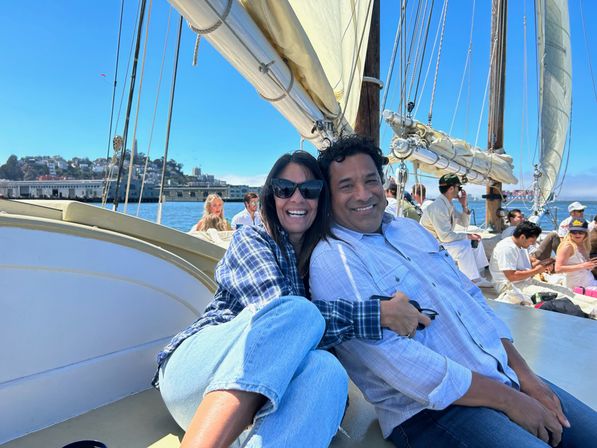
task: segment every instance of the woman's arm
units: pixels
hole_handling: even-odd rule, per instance
[[[595,263],[590,261],[585,262],[571,265],[565,265],[569,259],[573,254],[573,248],[570,244],[566,244],[562,247],[558,248],[556,259],[555,268],[556,272],[561,273],[573,272],[585,269],[591,270],[595,267]]]

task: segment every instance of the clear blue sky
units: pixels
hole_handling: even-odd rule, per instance
[[[119,0],[93,2],[74,0],[38,1],[4,3],[0,23],[2,69],[0,73],[0,164],[10,156],[47,155],[102,157],[106,156],[120,4]],[[186,172],[199,165],[204,171],[233,182],[260,183],[276,158],[283,152],[298,148],[300,138],[291,126],[203,40],[199,52],[198,67],[190,66],[195,38],[185,23],[169,156],[182,163]],[[509,1],[507,96],[505,130],[505,148],[516,161],[516,174],[523,170],[525,183],[529,185],[536,134],[536,85],[533,0]],[[592,144],[597,106],[591,81],[579,10],[579,0],[570,0],[573,65],[573,104],[572,149],[567,179],[561,197],[597,198],[597,160]],[[469,40],[472,0],[451,0],[449,7],[434,110],[434,123],[437,128],[448,131],[452,120]],[[470,96],[467,104],[466,85],[453,131],[455,136],[474,142],[481,108],[489,55],[490,0],[476,0]],[[153,0],[148,49],[137,137],[140,151],[147,152],[151,122],[170,5],[164,0]],[[163,153],[174,44],[178,15],[173,12],[158,112],[151,151],[151,158],[161,157]],[[398,15],[398,0],[382,0],[382,76],[385,80]],[[129,0],[125,4],[125,13],[117,107],[121,97],[138,2]],[[527,141],[521,146],[521,128],[523,87],[523,13],[525,5],[527,11],[529,124]],[[592,60],[597,65],[597,38],[591,35],[596,24],[597,2],[584,0],[583,4]],[[426,122],[432,76],[420,100],[419,119]],[[397,78],[395,74],[388,107],[397,108]],[[391,133],[385,124],[382,128],[382,149],[388,150]],[[486,145],[486,124],[483,120],[478,145]],[[123,103],[117,130],[122,131],[126,98]],[[436,0],[435,23],[442,2]],[[430,33],[430,53],[436,27]]]

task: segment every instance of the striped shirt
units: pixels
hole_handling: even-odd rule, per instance
[[[184,340],[198,332],[206,326],[222,324],[231,320],[247,307],[256,311],[277,298],[290,295],[306,296],[305,286],[297,268],[296,255],[286,233],[282,231],[282,243],[280,247],[266,231],[263,226],[244,226],[234,234],[231,244],[216,268],[215,277],[218,287],[214,298],[200,318],[187,328],[176,335],[157,357],[158,365],[162,364]],[[379,301],[361,303],[350,300],[341,299],[333,301],[314,301],[326,321],[326,331],[318,347],[325,349],[330,348],[345,340],[356,338],[379,340],[382,336]]]

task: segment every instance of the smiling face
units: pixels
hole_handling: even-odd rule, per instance
[[[259,200],[256,198],[251,198],[251,200],[247,203],[245,203],[245,206],[247,210],[248,211],[252,214],[255,213],[258,208],[259,204]]]
[[[335,161],[330,164],[329,173],[332,204],[332,210],[337,223],[349,229],[364,233],[372,233],[378,231],[381,225],[386,201],[381,179],[372,158],[368,154],[359,153],[345,158],[342,162]]]
[[[318,199],[305,199],[297,188],[294,192],[291,197],[285,199],[274,196],[277,216],[283,228],[288,232],[290,240],[293,244],[301,242],[306,231],[310,228],[313,223],[317,213]],[[276,178],[285,179],[295,183],[301,183],[306,181],[315,179],[310,170],[303,166],[295,163],[289,163],[280,173]]]
[[[221,216],[222,212],[223,205],[223,201],[220,200],[216,198],[210,203],[209,208],[209,212],[216,215]]]
[[[569,232],[571,240],[575,242],[577,245],[581,245],[585,238],[587,237],[588,233],[584,231],[578,231],[574,230]]]

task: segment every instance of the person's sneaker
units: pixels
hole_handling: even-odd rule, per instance
[[[482,288],[489,288],[493,287],[492,283],[483,278],[481,278],[473,280],[473,282],[477,287]]]

